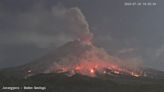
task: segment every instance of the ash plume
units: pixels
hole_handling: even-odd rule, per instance
[[[92,37],[93,34],[90,31],[88,22],[87,22],[85,17],[81,11],[78,7],[68,8],[67,8],[60,6],[56,6],[58,7],[54,7],[53,10],[54,15],[60,17],[58,18],[62,18],[64,21],[65,23],[66,21],[67,25],[68,31],[69,29],[71,33],[72,32],[76,37],[82,41],[91,41]]]
[[[71,20],[72,23],[76,25],[71,25],[71,27],[72,27],[74,31],[76,31],[78,37],[83,40],[84,39],[87,37],[91,37],[92,35],[92,33],[90,32],[88,23],[85,18],[85,17],[79,8],[71,8],[69,12],[67,13],[68,15],[73,17]]]

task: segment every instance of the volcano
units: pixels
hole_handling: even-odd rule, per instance
[[[3,72],[10,74],[16,73],[24,77],[27,77],[36,75],[42,73],[46,74],[49,73],[64,73],[68,75],[66,76],[72,76],[76,74],[78,74],[91,77],[96,77],[100,75],[121,76],[121,75],[125,76],[138,77],[149,77],[149,75],[153,76],[150,72],[148,73],[143,69],[139,66],[131,66],[127,64],[118,58],[111,55],[106,51],[102,48],[95,46],[92,41],[93,37],[93,33],[90,30],[89,24],[88,23],[85,17],[79,8],[75,7],[64,10],[61,10],[63,15],[68,17],[65,17],[70,19],[64,21],[68,21],[68,30],[72,31],[75,36],[74,41],[67,42],[67,43],[59,47],[51,53],[47,55],[42,57],[39,59],[24,65],[18,67],[6,69],[3,70]]]
[[[39,59],[24,65],[12,68],[4,69],[0,71],[0,79],[2,80],[1,86],[8,85],[6,86],[15,85],[20,85],[18,86],[27,85],[41,85],[48,88],[44,92],[76,92],[74,91],[83,92],[104,92],[108,91],[117,92],[163,92],[164,72],[152,69],[146,68],[141,68],[137,69],[128,67],[119,62],[119,60],[107,53],[104,49],[96,47],[96,46],[90,43],[79,40],[75,40],[67,43],[53,51],[49,54],[40,58]],[[36,92],[34,89],[29,92]],[[26,90],[21,90],[21,92],[26,92]]]
[[[158,76],[159,78],[159,74],[163,79],[163,71],[161,76],[161,72],[153,72],[153,73],[149,71],[150,69],[143,68],[141,67],[135,68],[127,67],[126,64],[122,64],[118,59],[112,56],[108,53],[102,48],[99,48],[97,47],[88,40],[85,39],[84,41],[80,40],[77,40],[71,41],[61,46],[47,55],[44,56],[34,61],[24,65],[18,67],[6,69],[3,70],[3,72],[7,73],[10,75],[17,75],[17,74],[22,77],[28,77],[33,76],[38,74],[57,73],[65,73],[68,77],[78,74],[91,77],[106,76],[106,75],[110,76],[114,76],[116,77],[121,76],[136,77],[154,77]]]
[[[76,40],[67,43],[60,47],[51,53],[37,60],[25,65],[21,66],[17,69],[15,70],[20,70],[21,73],[25,76],[30,76],[42,73],[65,73],[69,76],[76,74],[87,75],[85,76],[95,77],[100,74],[117,75],[122,74],[137,77],[144,75],[143,72],[138,69],[132,69],[119,64],[119,60],[118,60],[107,53],[104,49],[100,48],[97,47],[87,40],[84,41]]]

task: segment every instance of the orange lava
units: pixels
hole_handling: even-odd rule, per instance
[[[141,75],[140,73],[130,70],[125,69],[115,64],[108,64],[93,62],[83,62],[83,63],[76,65],[70,68],[66,67],[64,67],[58,70],[58,74],[59,73],[65,72],[70,74],[68,75],[73,75],[77,73],[83,75],[89,76],[91,77],[95,77],[97,73],[106,74],[108,74],[113,73],[119,75],[124,74],[128,75],[127,74],[134,77],[140,77]]]
[[[90,73],[93,74],[95,73],[95,70],[94,69],[90,69]]]

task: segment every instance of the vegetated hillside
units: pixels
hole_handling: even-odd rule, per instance
[[[4,76],[0,75],[1,82],[0,85],[1,87],[6,85],[7,86],[44,86],[48,89],[44,90],[44,92],[164,92],[164,80],[162,79],[150,79],[142,78],[118,77],[114,77],[102,76],[105,77],[109,77],[105,79],[101,77],[90,77],[84,76],[77,74],[71,77],[69,77],[65,74],[64,73],[62,74],[50,73],[52,74],[40,74],[26,78],[18,79],[20,78],[8,77],[8,78]],[[19,91],[24,92],[41,92],[41,90],[21,90]],[[15,92],[18,92],[18,90],[15,90]]]

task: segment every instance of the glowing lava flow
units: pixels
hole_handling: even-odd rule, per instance
[[[139,77],[143,75],[141,73],[137,71],[132,71],[131,69],[131,71],[127,69],[124,69],[116,65],[112,64],[101,64],[100,62],[100,64],[92,62],[87,62],[89,63],[82,63],[78,65],[73,66],[75,67],[69,68],[65,67],[60,69],[59,71],[58,69],[58,73],[68,73],[69,76],[71,76],[78,73],[79,74],[88,76],[93,77],[97,77],[95,76],[99,73],[102,74],[106,74],[111,75],[109,74],[122,75],[120,74],[129,75],[135,77]]]
[[[90,73],[93,74],[95,74],[95,70],[94,69],[90,69]]]

